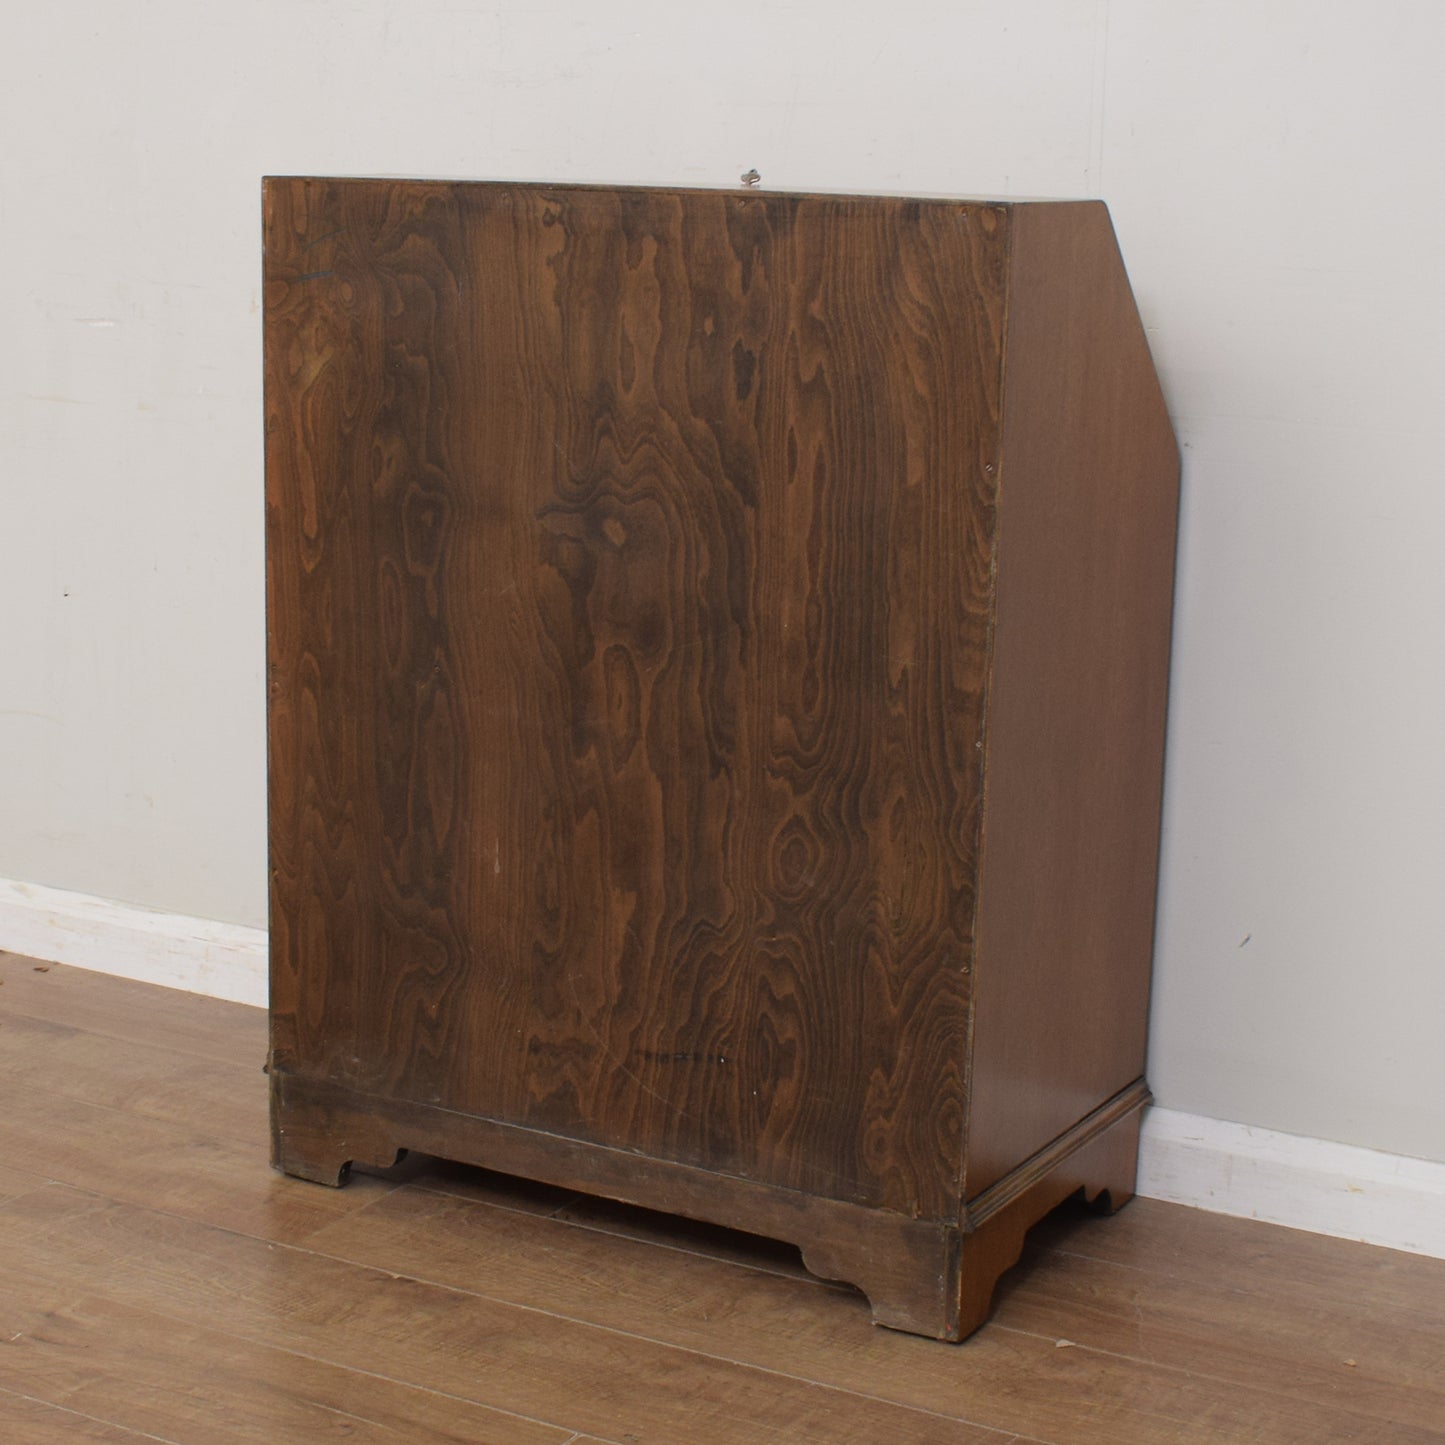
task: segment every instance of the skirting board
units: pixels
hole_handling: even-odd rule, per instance
[[[265,1007],[268,1000],[268,944],[265,930],[207,920],[24,882],[0,879],[0,950],[219,998]]]
[[[1147,1112],[1141,1130],[1138,1195],[1445,1259],[1445,1164],[1397,1155],[1154,1107]]]
[[[1152,1198],[1437,1257],[1445,1258],[1445,1165],[1153,1107],[1144,1117],[1137,1193]],[[28,883],[0,880],[0,950],[259,1006],[267,1003],[267,937],[264,930],[210,921]]]

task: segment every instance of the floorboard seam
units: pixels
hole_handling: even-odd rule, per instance
[[[1070,1347],[1130,1364],[1198,1379],[1235,1390],[1278,1400],[1315,1404],[1322,1403],[1310,1394],[1276,1388],[1231,1378],[1208,1370],[1182,1366],[1149,1357],[1106,1348],[1070,1338],[1067,1343]],[[1380,1415],[1369,1405],[1328,1401],[1330,1408],[1361,1421],[1394,1424],[1411,1424],[1394,1416]],[[1021,1336],[1046,1341],[1054,1337],[1015,1326],[994,1322],[990,1328]]]
[[[167,1436],[160,1436],[117,1420],[100,1417],[78,1410],[73,1407],[0,1386],[0,1396],[8,1395],[48,1409],[89,1421],[107,1428],[122,1430],[141,1439],[158,1442],[158,1445],[186,1445],[186,1443]]]
[[[456,1294],[479,1299],[495,1304],[689,1355],[702,1360],[711,1360],[813,1388],[859,1399],[941,1420],[987,1430],[1007,1437],[1010,1430],[964,1416],[894,1399],[844,1385],[829,1383],[754,1362],[575,1316],[415,1274],[400,1273],[306,1246],[284,1245],[329,1260],[394,1278],[407,1279]]]
[[[664,1249],[670,1252],[727,1265],[772,1278],[782,1279],[842,1294],[857,1294],[851,1286],[805,1274],[796,1274],[711,1253],[704,1250],[660,1240],[640,1239],[623,1231],[572,1219],[560,1219],[560,1212],[572,1204],[559,1206],[557,1210],[544,1213],[514,1207],[501,1203],[480,1200],[418,1181],[404,1181],[399,1187],[414,1189],[418,1192],[441,1195],[481,1208],[495,1208],[507,1213],[548,1220],[555,1223],[612,1239],[625,1240],[642,1247]],[[576,1196],[584,1200],[603,1196]]]
[[[1011,1430],[975,1419],[893,1399],[848,1386],[831,1384],[752,1362],[549,1310],[420,1276],[399,1273],[311,1247],[305,1243],[272,1240],[227,1226],[202,1221],[152,1206],[133,1203],[60,1181],[61,1187],[164,1218],[181,1219],[196,1226],[278,1249],[308,1254],[393,1279],[413,1279],[434,1288],[613,1335],[688,1355],[701,1360],[712,1360],[809,1387],[999,1434],[1007,1439]],[[282,1349],[297,1356],[428,1391],[439,1396],[493,1409],[532,1422],[564,1430],[572,1427],[505,1409],[481,1401],[358,1368],[345,1362],[280,1345],[274,1341],[235,1330],[218,1328],[217,1332]],[[162,1310],[145,1307],[179,1325],[186,1322]],[[358,1208],[358,1213],[371,1206],[372,1201]],[[1032,1332],[1013,1330],[1020,1335]]]
[[[310,1362],[446,1400],[474,1407],[529,1424],[560,1431],[573,1431],[573,1438],[586,1432],[577,1432],[571,1425],[518,1411],[483,1400],[381,1372],[278,1342],[262,1333],[253,1333],[212,1322],[205,1327],[212,1334],[242,1341]],[[172,1313],[156,1303],[130,1304],[115,1299],[116,1304],[152,1315],[184,1329],[192,1327],[192,1321]],[[316,1400],[309,1400],[312,1405],[341,1414],[348,1413]],[[103,1287],[89,1291],[95,1298],[111,1300],[110,1296]],[[119,1422],[99,1420],[102,1424],[116,1424],[119,1428],[134,1429]],[[183,1443],[166,1440],[164,1445],[183,1445]],[[252,1239],[256,1237],[241,1235],[237,1237]],[[0,1385],[0,1391],[12,1393]],[[36,1401],[43,1404],[53,1404],[46,1401]],[[366,1417],[350,1416],[361,1420]],[[160,1440],[165,1437],[148,1437]]]
[[[9,1016],[43,1024],[51,1024],[81,1034],[135,1047],[153,1049],[173,1054],[187,1061],[238,1070],[245,1072],[254,1067],[258,1073],[266,1061],[264,1049],[253,1062],[230,1058],[221,1059],[196,1050],[176,1046],[168,1041],[157,1043],[142,1043],[139,1039],[111,1031],[53,1018],[47,1014],[28,1009],[0,1005],[0,1017]]]

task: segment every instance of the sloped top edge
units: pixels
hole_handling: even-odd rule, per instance
[[[310,175],[302,173],[264,174],[262,185],[300,180],[330,185],[391,183],[458,186],[610,194],[619,192],[653,194],[783,197],[814,200],[918,202],[949,205],[983,205],[1004,209],[1029,206],[1108,206],[1098,197],[1025,197],[914,191],[798,189],[741,184],[730,186],[633,184],[602,181],[559,181],[524,179],[432,176],[422,177],[400,174]]]

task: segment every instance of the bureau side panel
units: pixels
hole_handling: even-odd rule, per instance
[[[995,627],[989,708],[966,1196],[974,1197],[1143,1074],[1154,918],[1177,506],[1178,454],[1142,327],[1103,204],[1019,206],[1014,215],[1010,271]]]
[[[267,268],[275,1066],[283,1071],[917,1217],[955,1218],[962,1138],[963,1052],[973,914],[1007,212],[942,203],[562,187],[299,180],[272,183]]]

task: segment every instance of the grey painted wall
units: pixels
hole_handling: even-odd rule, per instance
[[[0,875],[254,925],[265,920],[262,562],[258,177],[265,172],[326,172],[730,184],[755,165],[768,186],[1108,198],[1184,445],[1186,473],[1152,1075],[1161,1102],[1185,1110],[1445,1161],[1445,964],[1433,901],[1445,868],[1441,719],[1445,706],[1445,501],[1437,431],[1445,385],[1445,245],[1437,153],[1445,103],[1435,72],[1445,39],[1445,10],[1413,2],[979,0],[947,5],[736,4],[717,6],[277,0],[120,6],[96,0],[17,11],[0,62],[0,548]]]

